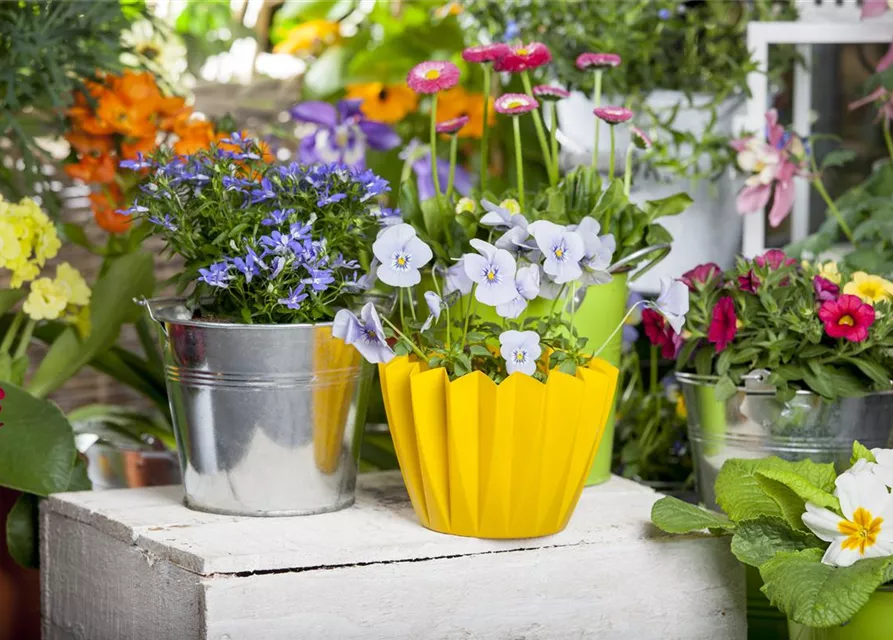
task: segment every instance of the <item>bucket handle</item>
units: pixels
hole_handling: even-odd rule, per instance
[[[613,274],[619,271],[625,267],[629,267],[643,257],[653,253],[657,254],[643,267],[630,277],[629,281],[634,281],[658,264],[662,260],[670,253],[671,247],[671,243],[661,243],[640,249],[621,259],[609,267],[608,271]]]
[[[144,295],[143,297],[133,299],[134,303],[145,308],[151,320],[155,322],[166,339],[169,338],[168,332],[165,323],[157,318],[153,313],[151,305]]]

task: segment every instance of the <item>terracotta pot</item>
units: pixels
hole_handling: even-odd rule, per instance
[[[0,591],[0,640],[36,640],[40,638],[40,593],[39,570],[21,568],[9,555],[6,547],[5,527],[6,517],[20,493],[0,487],[0,521],[3,525],[0,529]]]

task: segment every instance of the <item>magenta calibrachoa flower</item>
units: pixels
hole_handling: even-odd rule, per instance
[[[533,88],[533,95],[537,98],[548,101],[555,101],[567,98],[571,95],[569,91],[561,87],[550,85],[538,85]]]
[[[495,61],[494,69],[501,72],[517,73],[540,67],[551,62],[552,58],[551,52],[544,44],[537,42],[533,42],[528,44],[511,47],[503,56]]]
[[[466,125],[469,121],[469,116],[461,116],[454,118],[437,123],[435,129],[437,133],[449,135],[454,135]]]
[[[597,69],[616,68],[620,65],[622,61],[619,55],[611,53],[597,53],[587,52],[579,55],[576,60],[576,65],[578,69],[585,70],[594,68]]]
[[[510,51],[510,47],[503,43],[495,43],[487,45],[482,45],[469,47],[463,50],[462,57],[466,62],[477,63],[492,63],[504,57]]]
[[[432,94],[452,88],[458,83],[460,74],[458,67],[453,63],[446,61],[425,61],[412,68],[407,77],[407,83],[411,89],[418,93]]]
[[[495,100],[494,107],[498,113],[509,115],[518,115],[530,112],[537,108],[539,104],[536,99],[525,94],[513,93],[506,93]]]
[[[533,375],[536,370],[536,362],[542,352],[539,335],[534,331],[521,331],[512,330],[503,332],[499,337],[500,343],[500,353],[506,362],[506,369],[508,374],[519,372],[526,375]]]

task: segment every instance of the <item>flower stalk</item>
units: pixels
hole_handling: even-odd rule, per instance
[[[551,187],[558,183],[558,175],[553,165],[548,143],[546,139],[544,127],[541,116],[538,110],[533,110],[532,115],[538,139],[540,144]],[[525,91],[528,96],[533,97],[534,95],[528,71],[524,71],[521,75],[522,80]]]
[[[441,193],[437,168],[437,156],[436,149],[437,135],[436,131],[437,119],[437,100],[438,96],[435,92],[431,97],[430,132],[430,148],[432,179],[434,184],[435,194],[439,196]]]
[[[593,98],[594,108],[599,108],[601,105],[602,81],[604,71],[601,67],[594,70],[594,83]],[[601,121],[597,118],[595,122],[594,144],[592,154],[592,167],[597,169],[598,165],[599,146],[600,138],[600,129]]]
[[[450,147],[450,160],[447,190],[446,194],[448,201],[451,197],[453,192],[455,172],[457,158],[458,136],[456,133],[451,136]]]
[[[485,193],[487,189],[487,181],[489,169],[489,150],[488,146],[489,136],[489,108],[491,91],[492,73],[491,65],[487,64],[483,68],[484,74],[484,109],[480,152],[481,156],[480,161],[481,165],[480,170],[480,184],[481,192]]]
[[[523,212],[525,209],[523,167],[523,161],[519,117],[513,117],[512,120],[515,146],[516,166],[518,193],[518,201]]]
[[[810,161],[812,165],[813,173],[814,177],[812,181],[813,185],[837,220],[840,227],[844,234],[856,249],[858,246],[851,230],[822,182],[820,173],[817,166],[814,154],[810,154]]]

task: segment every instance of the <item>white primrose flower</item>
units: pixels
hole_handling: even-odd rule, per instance
[[[377,270],[378,278],[389,285],[399,287],[410,287],[420,283],[421,277],[419,269],[429,262],[434,257],[430,247],[417,237],[415,229],[409,224],[402,223],[386,228],[381,232],[373,245],[373,252],[375,256],[381,263]]]
[[[580,263],[583,273],[580,281],[586,285],[593,285],[604,284],[611,281],[613,277],[607,272],[611,264],[616,245],[615,237],[610,233],[599,237],[600,225],[593,217],[585,216],[579,225],[568,227],[572,231],[579,233],[584,243],[584,255]]]
[[[469,242],[480,254],[464,254],[463,263],[466,274],[477,286],[475,290],[475,296],[478,301],[489,306],[497,306],[511,301],[515,297],[516,292],[514,280],[516,272],[516,262],[513,256],[507,251],[495,247],[479,239],[474,239]]]
[[[508,319],[514,319],[519,317],[527,307],[529,301],[533,300],[539,295],[540,289],[540,276],[539,267],[535,264],[518,269],[515,278],[516,297],[509,302],[497,306],[496,311],[499,316]]]
[[[509,330],[500,334],[500,353],[506,362],[506,369],[509,374],[517,372],[532,376],[536,370],[536,362],[542,352],[539,335],[533,331],[523,331]]]
[[[445,297],[457,290],[463,296],[469,294],[473,288],[474,282],[470,279],[466,273],[463,259],[460,259],[453,265],[447,269],[445,280],[444,292]]]
[[[870,451],[874,455],[877,462],[871,465],[871,472],[888,487],[893,489],[893,449],[874,448]]]
[[[805,503],[807,512],[802,515],[802,521],[816,536],[830,544],[822,559],[823,564],[841,567],[849,566],[862,559],[893,556],[893,499],[887,487],[871,473],[853,473],[845,472],[836,479],[837,492],[843,517],[832,511],[809,502]]]
[[[435,323],[439,321],[441,312],[445,305],[443,299],[435,293],[437,292],[429,291],[424,294],[424,298],[429,309],[429,315],[421,327],[421,332],[425,332]]]
[[[538,247],[545,257],[543,271],[553,279],[556,284],[563,284],[577,280],[583,274],[579,263],[585,253],[583,240],[579,233],[573,231],[549,221],[539,220],[529,225],[528,230],[533,235]]]
[[[353,345],[368,362],[375,364],[388,362],[396,356],[393,350],[388,346],[381,322],[373,303],[369,302],[363,307],[359,318],[349,310],[339,310],[334,319],[332,335],[343,340],[347,345]]]
[[[519,213],[520,209],[515,200],[505,200],[499,206],[485,199],[481,199],[481,204],[487,212],[480,220],[480,225],[506,229],[522,225],[526,228],[528,223],[525,217]]]
[[[659,312],[663,315],[676,333],[680,334],[685,323],[685,316],[689,309],[689,289],[683,282],[663,276],[660,281],[660,293],[655,303]]]

